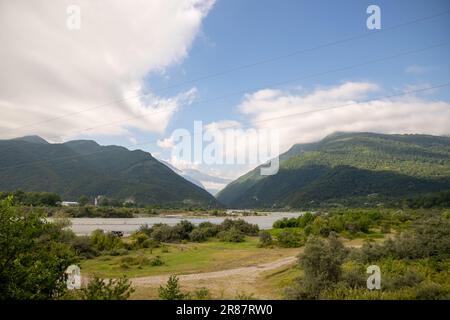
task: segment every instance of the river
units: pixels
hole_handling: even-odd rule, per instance
[[[197,225],[203,222],[210,222],[215,224],[219,224],[225,219],[231,217],[217,217],[213,216],[195,217],[175,215],[173,216],[160,216],[150,217],[128,218],[70,218],[71,224],[70,228],[78,235],[88,235],[93,231],[97,229],[101,229],[105,231],[122,231],[126,236],[139,229],[140,226],[145,225],[151,226],[158,223],[164,223],[170,225],[174,225],[178,223],[182,220],[187,220]],[[302,212],[270,212],[263,215],[253,216],[239,216],[234,218],[239,218],[253,224],[257,224],[260,229],[270,229],[276,220],[286,217],[288,218],[301,216]]]

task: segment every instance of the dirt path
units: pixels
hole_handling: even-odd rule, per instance
[[[211,272],[199,273],[182,275],[178,275],[180,282],[198,281],[203,280],[201,281],[216,279],[228,279],[237,276],[246,279],[246,281],[253,280],[259,276],[263,272],[279,268],[288,265],[293,264],[297,261],[297,256],[292,256],[271,262],[258,265],[237,268]],[[134,286],[152,286],[164,284],[168,279],[170,275],[161,275],[159,276],[152,276],[132,278],[131,281]]]

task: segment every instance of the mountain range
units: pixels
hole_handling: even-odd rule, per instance
[[[52,144],[37,136],[28,136],[9,140],[0,140],[0,191],[9,191],[19,190],[28,191],[45,191],[58,193],[64,200],[71,201],[77,200],[81,195],[85,195],[93,199],[97,194],[120,200],[132,199],[140,204],[178,205],[218,207],[218,203],[214,197],[201,187],[187,180],[153,157],[150,153],[139,150],[131,151],[121,146],[101,146],[92,140],[78,140],[57,144]]]
[[[167,163],[158,160],[149,153],[139,150],[131,151],[121,146],[102,146],[91,140],[79,140],[53,144],[37,136],[29,136],[8,140],[0,140],[0,191],[45,191],[59,193],[65,201],[75,201],[83,194],[91,198],[101,195],[120,200],[132,199],[139,204],[216,207],[224,205],[234,208],[301,208],[332,205],[360,206],[369,205],[373,206],[431,193],[450,190],[450,137],[410,134],[342,133],[338,132],[328,136],[318,142],[294,145],[286,152],[280,155],[280,170],[275,176],[260,176],[260,166],[233,181],[209,175],[194,169],[180,170]],[[226,185],[214,198],[207,190],[213,193]]]
[[[450,190],[450,137],[410,134],[405,135],[366,133],[343,133],[339,132],[328,136],[319,142],[304,144],[296,144],[280,157],[280,170],[275,176],[260,176],[260,166],[238,178],[217,194],[217,199],[229,207],[248,208],[275,207],[301,208],[321,205],[380,205],[388,201],[393,201],[428,193]]]

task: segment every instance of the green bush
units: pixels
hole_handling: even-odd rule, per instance
[[[106,251],[110,250],[123,248],[123,243],[119,237],[111,233],[106,233],[102,230],[98,229],[98,230],[93,231],[90,237],[90,241],[92,246],[98,251]]]
[[[258,235],[259,229],[258,225],[254,224],[247,223],[245,220],[241,219],[232,219],[226,218],[220,225],[220,229],[223,231],[227,231],[231,229],[235,229],[241,232],[242,234],[252,236]]]
[[[283,229],[280,233],[276,235],[277,242],[279,246],[289,248],[299,247],[303,245],[304,243],[304,239],[302,235],[297,232],[293,230],[287,229]]]
[[[244,235],[239,229],[235,227],[230,227],[232,228],[225,230],[227,231],[222,231],[218,234],[219,238],[221,241],[230,242],[242,242],[245,240],[245,236]]]
[[[93,246],[89,237],[87,236],[78,236],[73,239],[71,245],[74,250],[78,256],[84,258],[88,259],[93,258],[99,255],[99,253],[97,249]]]
[[[149,263],[150,263],[151,266],[159,266],[164,265],[164,261],[162,260],[160,256],[155,256],[157,257],[152,258]]]
[[[211,300],[212,298],[212,296],[209,290],[208,289],[203,287],[195,290],[189,295],[190,298],[194,300]]]
[[[182,300],[187,298],[188,296],[184,293],[181,291],[179,283],[178,277],[174,275],[171,275],[168,280],[165,286],[160,286],[158,291],[159,293],[159,298],[163,300]]]
[[[81,290],[81,295],[82,299],[87,300],[127,300],[134,291],[129,280],[125,277],[118,279],[112,279],[106,280],[95,277],[93,280],[89,281],[87,287]]]
[[[193,230],[192,230],[190,234],[189,235],[189,239],[194,242],[203,242],[207,240],[208,238],[208,230],[206,229],[197,228]]]
[[[267,231],[261,231],[259,234],[259,245],[262,247],[267,247],[272,245],[273,244],[273,240],[271,234]]]
[[[64,295],[67,289],[65,282],[65,271],[67,267],[76,261],[76,255],[71,245],[67,243],[72,237],[67,238],[68,233],[62,229],[65,225],[46,222],[42,215],[31,211],[24,213],[22,209],[13,206],[14,200],[10,195],[5,199],[0,201],[0,300],[35,299],[56,299]]]

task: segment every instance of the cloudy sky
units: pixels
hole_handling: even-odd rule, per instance
[[[257,164],[251,163],[232,165],[213,165],[173,157],[173,134],[177,129],[194,130],[194,121],[201,121],[206,129],[234,128],[244,130],[277,130],[280,139],[279,152],[286,151],[292,144],[316,141],[335,131],[368,131],[390,133],[425,133],[439,135],[450,134],[450,87],[444,85],[450,83],[450,2],[443,0],[419,1],[376,1],[381,10],[381,31],[368,30],[366,25],[368,1],[351,0],[344,3],[335,1],[185,0],[118,0],[82,1],[78,0],[0,1],[0,140],[34,133],[52,142],[62,142],[75,139],[93,139],[102,144],[117,144],[133,149],[142,149],[179,167],[196,169],[226,178],[235,178]],[[80,28],[73,28],[74,11],[67,10],[72,4],[80,9]],[[243,152],[242,147],[223,144],[225,154]]]

